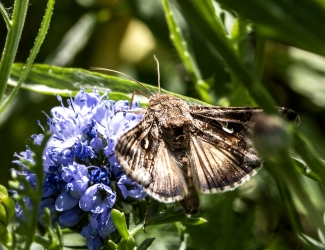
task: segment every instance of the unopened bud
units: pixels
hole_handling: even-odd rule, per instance
[[[4,228],[4,227],[8,226],[9,223],[14,214],[15,210],[14,202],[8,195],[7,189],[4,186],[0,185],[0,220],[1,228],[0,233],[2,233]]]

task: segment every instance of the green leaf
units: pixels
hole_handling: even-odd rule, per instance
[[[6,24],[8,32],[11,28],[12,23],[11,21],[8,13],[1,2],[0,3],[0,13],[1,13],[4,20]]]
[[[247,71],[244,65],[244,62],[238,58],[231,44],[220,28],[220,22],[215,12],[215,10],[210,0],[191,0],[187,1],[177,0],[179,6],[186,19],[192,24],[196,31],[200,34],[206,43],[214,49],[216,53],[220,55],[232,72],[233,76],[245,87],[257,104],[263,108],[267,113],[276,113],[275,105],[276,105],[274,100],[261,84],[259,84],[253,76],[252,73]]]
[[[305,161],[302,160],[301,157],[298,156],[294,154],[290,153],[290,156],[294,165],[296,171],[318,182],[322,182],[322,179],[319,174],[318,174],[314,171],[311,170],[305,162]]]
[[[296,151],[304,161],[308,167],[313,173],[314,171],[313,176],[317,176],[321,181],[324,185],[325,183],[325,161],[321,159],[315,150],[302,135],[296,131],[294,131],[294,147]]]
[[[117,249],[117,244],[115,244],[112,240],[108,240],[108,245],[110,248],[111,249]]]
[[[137,248],[137,250],[145,250],[149,248],[154,240],[156,239],[154,238],[148,238],[144,240]]]
[[[133,250],[135,246],[135,238],[134,240],[133,235],[132,237],[131,234],[127,240],[127,248],[131,250]]]
[[[167,22],[170,34],[170,38],[174,45],[186,69],[194,84],[196,89],[200,95],[201,99],[209,103],[212,103],[212,100],[208,93],[208,84],[202,79],[201,74],[192,55],[189,52],[187,45],[187,43],[183,37],[182,32],[181,34],[181,29],[178,25],[175,19],[174,14],[171,9],[169,4],[169,0],[162,0],[163,7],[164,9]],[[221,28],[223,26],[220,24]]]
[[[129,232],[128,232],[125,218],[124,213],[122,213],[119,211],[113,208],[111,214],[113,222],[119,232],[122,237],[123,240],[127,241],[130,236]]]
[[[325,29],[319,28],[319,24],[325,23],[325,5],[319,1],[315,0],[310,0],[306,1],[302,0],[297,1],[281,0],[265,0],[261,1],[257,0],[249,0],[245,1],[239,0],[217,0],[222,6],[222,7],[233,10],[243,17],[247,18],[255,24],[255,30],[261,35],[268,38],[297,47],[322,55],[325,55]]]
[[[325,245],[322,243],[309,236],[305,234],[301,234],[300,236],[299,234],[299,238],[303,241],[304,241],[307,246],[311,249],[325,249]]]
[[[10,233],[7,230],[1,234],[0,235],[0,243],[2,243],[5,247],[6,245],[8,249],[13,249],[12,246],[12,234]]]
[[[3,197],[5,198],[1,198],[1,204],[5,207],[7,216],[7,221],[8,219],[7,223],[9,223],[12,217],[14,216],[15,212],[15,205],[13,200],[9,197]]]
[[[87,44],[93,33],[95,26],[99,20],[98,13],[91,11],[82,15],[79,19],[65,34],[61,39],[60,43],[55,50],[50,53],[45,62],[51,65],[63,66],[70,65],[75,57]]]
[[[146,225],[148,226],[152,225],[167,224],[165,223],[181,222],[185,224],[194,225],[198,225],[203,224],[207,222],[204,218],[198,217],[190,217],[184,213],[183,209],[181,207],[173,208],[175,207],[170,207],[164,212],[159,213],[154,216],[150,217]]]
[[[235,22],[232,31],[231,36],[232,40],[234,43],[234,47],[236,50],[238,56],[242,59],[245,57],[246,49],[247,45],[247,41],[248,31],[247,33],[248,26],[248,22],[246,19],[242,18],[238,18]]]
[[[9,95],[5,102],[1,105],[0,112],[2,112],[12,100],[14,97],[18,92],[21,86],[25,80],[40,49],[41,45],[42,45],[50,25],[50,23],[53,11],[54,5],[55,0],[48,0],[46,11],[43,18],[39,32],[35,40],[35,42],[33,48],[32,48],[26,63],[22,70],[20,74],[19,79],[15,87]]]
[[[86,90],[91,90],[95,87],[99,92],[104,93],[110,88],[109,98],[113,100],[130,99],[133,91],[142,90],[142,88],[138,83],[120,78],[112,76],[77,68],[64,68],[42,64],[34,64],[29,74],[22,87],[33,91],[48,95],[59,94],[62,96],[68,96],[71,91],[73,95],[82,88]],[[13,86],[16,85],[22,69],[23,64],[14,64],[11,73],[9,84]],[[207,104],[198,100],[180,95],[169,92],[162,89],[161,92],[165,94],[171,94],[179,97],[190,104],[196,104],[207,105]],[[156,93],[158,92],[158,88],[150,85],[144,84],[151,92]],[[148,103],[147,99],[140,95],[135,96],[143,103]]]
[[[6,39],[5,45],[0,62],[0,103],[2,103],[3,98],[7,85],[8,77],[9,79],[10,69],[14,61],[18,47],[24,25],[29,2],[28,0],[21,0],[19,1],[15,1],[14,7],[11,20],[12,24],[11,28],[8,32]]]
[[[8,192],[5,186],[1,185],[0,186],[0,198],[7,197],[8,197]]]

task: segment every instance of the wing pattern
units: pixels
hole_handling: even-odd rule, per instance
[[[174,103],[174,97],[167,97],[163,100],[157,99],[157,103],[150,105],[142,121],[132,129],[120,137],[115,146],[116,157],[124,173],[133,180],[141,184],[149,195],[161,202],[171,202],[180,200],[185,212],[192,214],[197,211],[199,204],[197,190],[206,193],[221,192],[231,190],[242,184],[255,174],[262,164],[250,140],[250,133],[256,117],[264,112],[257,108],[229,108],[198,106],[186,106]],[[299,117],[293,110],[279,108],[279,110],[287,119],[295,124],[299,124]],[[169,116],[171,112],[177,113],[179,118],[175,122],[175,117]],[[182,120],[181,114],[186,114],[191,114]],[[159,105],[164,101],[164,105]]]
[[[123,172],[133,180],[143,185],[144,188],[147,193],[158,201],[167,202],[171,202],[183,199],[187,194],[187,188],[184,177],[173,156],[169,151],[164,140],[158,138],[159,136],[159,130],[155,121],[143,119],[139,124],[119,138],[119,139],[115,147],[116,156]]]
[[[194,120],[193,125],[193,131],[190,142],[191,158],[191,168],[193,172],[193,176],[197,189],[204,193],[211,193],[232,190],[245,182],[256,173],[260,166],[261,162],[256,153],[249,138],[250,129],[252,125],[251,118],[262,113],[262,109],[250,108],[215,108],[195,106],[190,106]]]

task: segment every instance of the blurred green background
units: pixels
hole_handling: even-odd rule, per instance
[[[199,99],[199,95],[170,39],[164,12],[160,0],[66,0],[56,2],[54,13],[48,34],[35,62],[66,67],[72,67],[88,69],[92,66],[108,68],[121,71],[140,81],[157,86],[157,67],[152,55],[159,58],[162,87],[168,90]],[[203,226],[187,226],[188,249],[303,249],[302,245],[292,228],[287,211],[280,197],[274,180],[266,169],[262,169],[257,176],[240,188],[228,193],[202,196],[201,216],[210,222]],[[301,120],[299,131],[306,136],[319,154],[324,157],[325,95],[325,59],[313,53],[286,45],[286,39],[281,43],[275,38],[266,40],[264,67],[261,82],[276,101],[278,105],[293,109],[300,114]],[[59,103],[55,96],[45,96],[22,89],[15,100],[0,118],[0,155],[2,172],[0,178],[0,183],[6,185],[10,176],[9,169],[13,167],[13,153],[23,151],[27,140],[31,134],[43,132],[37,125],[38,119],[46,126],[46,117],[41,112],[49,113],[51,108]],[[208,81],[211,104],[226,106],[247,106],[255,105],[244,88],[233,84],[229,70],[218,54],[204,42],[204,38],[182,15],[176,5],[171,3],[176,18],[204,80]],[[30,3],[25,26],[15,62],[25,62],[39,28],[46,4],[45,1],[35,0]],[[152,249],[179,249],[180,240],[176,228],[172,224],[155,228],[148,228],[148,235],[140,234],[139,237],[157,237]],[[318,190],[316,182],[301,176],[302,181],[310,196],[320,211],[324,211],[324,193]],[[262,29],[254,29],[254,25],[247,31],[244,61],[249,69],[252,59],[252,51],[256,45],[256,33],[265,34]],[[308,215],[301,204],[296,202],[300,219],[306,234],[317,238],[317,233],[308,220]],[[223,11],[216,4],[216,9],[223,18],[229,35],[235,21],[234,14]],[[5,23],[0,21],[0,49],[4,46],[6,30]],[[6,8],[10,8],[14,1],[0,0]],[[299,37],[288,30],[288,37],[299,41]],[[260,9],[251,5],[251,12],[259,13]],[[292,12],[299,11],[291,2]],[[265,5],[272,4],[272,1],[265,1]],[[306,36],[302,31],[301,39]],[[195,16],[191,17],[195,21]]]

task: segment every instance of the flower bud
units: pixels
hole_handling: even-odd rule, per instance
[[[14,214],[15,210],[14,202],[8,195],[7,189],[4,186],[0,185],[0,225],[1,223],[0,231],[0,235],[8,225],[10,221]]]

